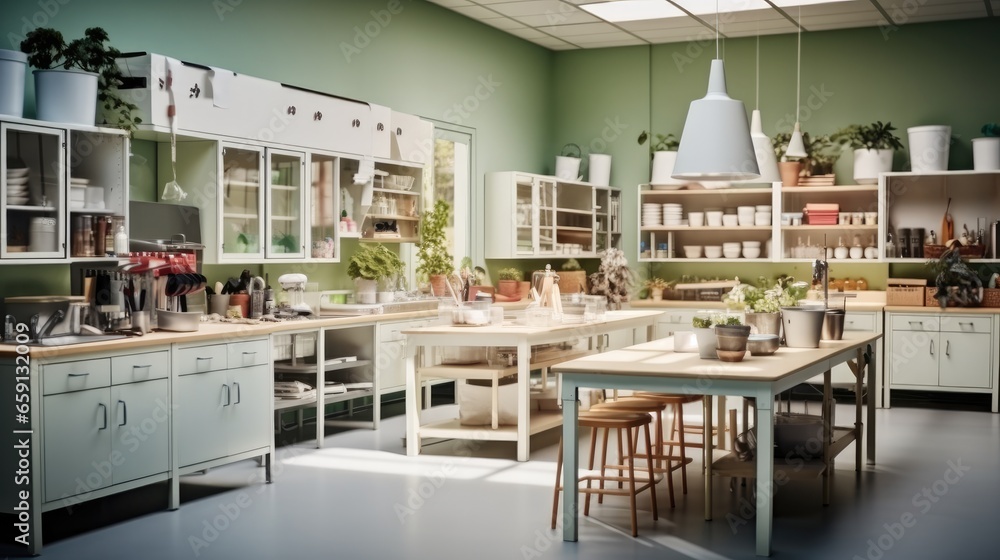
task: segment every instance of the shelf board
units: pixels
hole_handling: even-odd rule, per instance
[[[556,226],[557,231],[562,232],[582,232],[589,233],[594,231],[593,228],[586,227],[572,226]]]
[[[29,212],[42,213],[49,213],[58,212],[59,208],[52,206],[39,206],[17,205],[7,205],[6,208],[8,210],[12,210]]]
[[[316,404],[318,397],[312,397],[301,399],[274,399],[274,409],[276,412],[286,410],[301,408]],[[357,389],[344,392],[346,393],[328,394],[324,395],[324,404],[329,404],[373,395],[373,389]]]
[[[722,226],[700,226],[696,227],[688,226],[666,226],[660,225],[658,226],[641,226],[639,231],[679,231],[684,232],[688,231],[695,232],[746,232],[750,231],[765,232],[769,232],[773,229],[771,225],[763,226],[734,226],[730,227]]]
[[[298,191],[301,187],[293,185],[280,185],[272,184],[268,186],[273,190],[286,191]]]
[[[466,379],[491,380],[495,374],[500,378],[518,374],[518,366],[492,366],[486,363],[455,365],[439,365],[417,368],[421,377],[433,377],[451,379]],[[588,350],[558,350],[541,352],[532,359],[528,368],[532,370],[549,367],[556,364],[585,356],[592,353]]]
[[[739,262],[746,263],[768,263],[775,262],[770,258],[758,258],[752,259],[739,257],[735,258],[721,258],[715,259],[703,258],[685,258],[681,257],[669,258],[640,258],[640,262],[673,262],[702,263],[735,263]]]
[[[222,214],[225,219],[235,219],[252,220],[256,220],[260,217],[256,214],[232,213],[226,212]]]
[[[407,242],[410,243],[415,243],[419,241],[419,238],[415,237],[388,237],[382,238],[362,237],[358,237],[359,240],[365,242],[399,243]]]
[[[419,431],[420,438],[476,439],[481,440],[510,441],[517,441],[517,425],[500,426],[494,430],[489,425],[467,426],[461,425],[460,420],[456,418],[448,420],[420,426]],[[562,411],[539,411],[535,410],[530,413],[529,434],[533,435],[562,425]]]
[[[691,196],[714,195],[768,195],[772,194],[773,189],[769,187],[749,187],[747,188],[700,189],[655,190],[651,189],[644,189],[640,191],[640,196]]]
[[[300,217],[290,216],[271,215],[270,218],[273,221],[281,221],[290,222],[299,221]]]
[[[83,208],[81,209],[70,209],[70,214],[77,214],[100,215],[113,215],[121,213],[111,209],[91,209]]]
[[[802,225],[800,226],[781,226],[781,231],[798,232],[808,232],[820,230],[839,230],[862,231],[874,231],[878,229],[878,225]]]
[[[870,185],[815,186],[782,186],[781,192],[784,194],[800,194],[843,193],[854,192],[877,193],[878,189],[878,184],[872,184]]]
[[[316,362],[297,364],[293,365],[289,363],[275,362],[273,370],[277,373],[311,374],[317,372]],[[370,359],[359,359],[354,361],[346,362],[337,361],[337,357],[326,361],[324,371],[328,372],[368,366],[372,363]]]
[[[369,214],[370,215],[365,216],[370,219],[377,220],[386,220],[403,221],[407,221],[418,222],[420,217],[397,215]]]
[[[224,179],[223,188],[229,187],[248,188],[259,188],[261,183],[257,182],[244,181],[229,179]]]
[[[341,231],[338,236],[342,239],[361,239],[361,233],[357,231],[351,232],[345,232]]]
[[[393,189],[387,188],[373,187],[373,192],[376,192],[389,194],[409,196],[415,197],[420,196],[419,193],[411,190]]]
[[[585,210],[562,208],[555,208],[557,213],[568,214],[584,215],[591,216],[594,214],[593,210]]]

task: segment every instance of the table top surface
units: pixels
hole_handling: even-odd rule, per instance
[[[844,333],[843,341],[821,341],[819,348],[791,348],[782,346],[771,356],[747,356],[741,362],[724,362],[717,360],[701,359],[697,353],[681,353],[673,351],[673,336],[635,345],[627,348],[582,357],[556,365],[551,369],[558,373],[592,373],[615,376],[635,375],[657,377],[769,382],[778,381],[801,370],[821,363],[841,353],[854,350],[876,340],[883,335],[879,333],[853,331]]]
[[[659,316],[663,315],[663,310],[616,310],[606,312],[604,320],[585,323],[570,323],[547,326],[530,326],[508,322],[501,325],[465,326],[447,324],[429,326],[403,330],[402,333],[408,335],[440,335],[461,336],[472,335],[485,337],[511,335],[528,336],[546,334],[565,334],[575,336],[586,336],[591,332],[601,332],[623,328],[629,323],[653,324]]]

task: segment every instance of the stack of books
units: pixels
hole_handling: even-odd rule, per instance
[[[838,224],[839,204],[835,203],[807,203],[803,211],[806,217],[806,222],[810,225],[818,225],[829,226]]]
[[[798,186],[835,186],[835,174],[827,174],[825,175],[814,175],[799,177]]]
[[[315,388],[307,384],[300,381],[276,381],[274,384],[275,399],[296,399],[315,398],[317,393]]]

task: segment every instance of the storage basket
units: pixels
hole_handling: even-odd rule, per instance
[[[892,306],[924,306],[924,287],[920,286],[887,286],[886,293],[886,304]]]
[[[959,252],[962,257],[967,258],[981,258],[985,255],[986,245],[965,245],[959,247]],[[924,257],[930,259],[935,259],[940,258],[947,248],[945,245],[924,245]]]
[[[939,307],[937,296],[938,287],[927,287],[925,295],[925,306],[930,307]],[[994,305],[987,305],[987,298],[990,297],[987,292],[1000,292],[1000,289],[983,289],[983,297],[978,306],[989,307],[1000,307],[1000,294],[994,295]],[[946,307],[973,307],[976,305],[968,306],[963,306],[949,299],[946,303]]]
[[[1000,288],[985,288],[983,298],[982,305],[983,307],[1000,308]]]

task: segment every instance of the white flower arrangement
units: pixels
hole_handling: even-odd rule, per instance
[[[808,287],[805,283],[795,282],[793,277],[783,276],[778,278],[771,288],[766,288],[759,287],[769,284],[764,277],[758,277],[758,286],[740,282],[737,276],[737,284],[724,296],[723,301],[731,309],[759,313],[777,313],[783,307],[794,306],[806,295]]]

